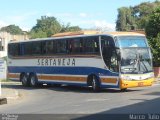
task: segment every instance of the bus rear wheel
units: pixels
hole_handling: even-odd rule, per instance
[[[97,80],[96,76],[92,76],[92,82],[91,80],[92,90],[95,92],[99,92],[100,90],[100,83],[98,79]]]
[[[37,87],[38,85],[38,80],[36,75],[35,74],[31,74],[29,77],[30,85],[32,87]]]
[[[20,82],[21,81],[23,86],[29,86],[29,83],[28,78],[26,74],[21,74],[20,78]]]

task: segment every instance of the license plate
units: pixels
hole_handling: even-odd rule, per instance
[[[143,82],[139,82],[138,85],[139,86],[144,86]]]

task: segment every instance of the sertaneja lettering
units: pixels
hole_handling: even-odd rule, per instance
[[[53,59],[49,58],[51,59],[38,59],[37,61],[37,65],[40,66],[75,66],[76,64],[76,60],[73,58],[63,58]]]

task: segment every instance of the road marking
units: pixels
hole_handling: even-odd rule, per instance
[[[157,84],[153,84],[152,86],[156,86],[160,85],[159,83],[155,83]]]
[[[88,99],[85,101],[89,102],[93,102],[102,101],[111,100],[109,99],[104,99],[100,98],[102,99]]]

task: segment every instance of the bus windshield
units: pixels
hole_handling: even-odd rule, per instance
[[[151,57],[150,50],[149,48],[123,48],[125,49],[121,49],[121,72],[124,73],[139,74],[146,73],[153,71],[152,68],[152,61]]]
[[[117,46],[121,48],[130,47],[147,47],[146,40],[147,39],[143,36],[119,36],[118,39],[117,43],[118,45]]]

